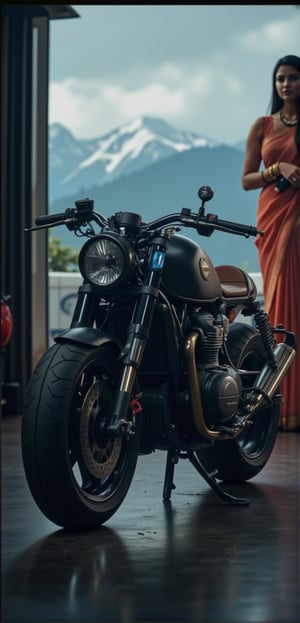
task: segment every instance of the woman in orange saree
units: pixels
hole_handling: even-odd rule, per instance
[[[280,426],[282,430],[300,431],[300,57],[288,55],[277,62],[273,72],[273,93],[271,101],[271,115],[258,118],[251,128],[248,136],[242,178],[242,185],[245,190],[263,187],[258,199],[257,216],[257,228],[264,231],[264,236],[256,239],[256,243],[263,280],[264,296],[264,305],[273,326],[283,325],[285,329],[295,334],[297,347],[296,356],[287,375],[283,381],[280,389],[284,399],[281,407]],[[277,189],[282,182],[287,185],[280,193]],[[276,334],[276,339],[280,342],[280,335]],[[262,162],[265,169],[260,170]]]

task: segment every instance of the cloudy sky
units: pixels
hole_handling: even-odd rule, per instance
[[[256,117],[266,114],[271,96],[271,75],[277,59],[286,54],[300,54],[300,5],[276,5],[136,5],[71,5],[81,17],[50,21],[50,68],[49,123],[60,122],[78,138],[96,138],[141,115],[160,117],[180,129],[192,131],[215,140],[230,143],[245,139],[250,126]]]

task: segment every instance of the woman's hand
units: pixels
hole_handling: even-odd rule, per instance
[[[280,162],[279,165],[279,169],[282,176],[289,181],[292,186],[296,187],[300,187],[300,168],[293,164],[292,164],[285,162]]]

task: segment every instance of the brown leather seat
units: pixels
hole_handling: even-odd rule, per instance
[[[255,298],[257,294],[257,289],[254,281],[246,272],[239,268],[229,265],[221,265],[215,267],[219,277],[222,286],[222,290],[224,298],[231,298],[235,299]]]

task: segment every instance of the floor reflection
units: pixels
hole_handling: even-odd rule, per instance
[[[191,506],[189,513],[178,513],[173,501],[161,502],[161,512],[155,524],[140,521],[141,529],[137,529],[137,523],[125,522],[123,528],[116,530],[106,525],[95,531],[70,533],[60,529],[39,540],[20,554],[13,562],[3,579],[4,619],[5,623],[21,621],[57,622],[68,621],[84,623],[90,621],[123,623],[146,622],[245,623],[253,622],[264,623],[296,623],[299,619],[298,586],[299,578],[298,553],[295,541],[295,526],[297,522],[298,502],[294,490],[271,484],[248,484],[242,487],[227,487],[235,495],[247,495],[251,500],[250,507],[235,507],[225,504],[211,490],[201,496]]]

